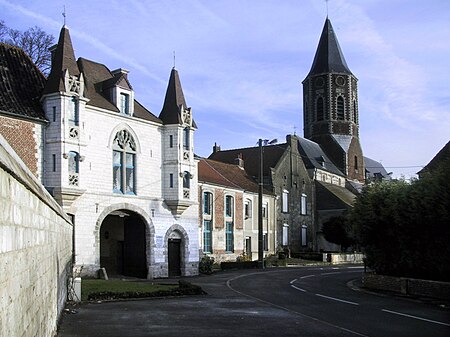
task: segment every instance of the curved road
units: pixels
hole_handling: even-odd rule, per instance
[[[201,286],[209,295],[81,304],[76,307],[75,313],[64,313],[58,336],[63,337],[93,336],[97,337],[130,336],[136,337],[143,336],[192,336],[196,337],[265,336],[381,336],[450,336],[450,324],[449,309],[408,299],[377,295],[351,289],[348,284],[361,277],[362,267],[342,266],[337,268],[327,267],[273,268],[263,271],[257,270],[220,272],[213,275],[185,278],[190,282]],[[159,280],[175,284],[175,280]]]
[[[328,267],[300,268],[268,271],[236,276],[226,282],[229,288],[240,294],[261,302],[313,320],[351,335],[360,336],[450,336],[450,320],[449,311],[430,304],[423,303],[409,299],[386,296],[359,291],[352,287],[352,281],[361,276],[363,267],[345,267]],[[305,330],[299,329],[299,336],[308,331],[306,326]]]

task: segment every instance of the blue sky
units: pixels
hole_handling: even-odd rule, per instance
[[[137,99],[156,115],[160,113],[170,71],[174,64],[173,51],[188,105],[192,107],[195,120],[199,128],[195,136],[195,153],[208,157],[215,142],[224,149],[254,146],[259,138],[284,140],[287,134],[303,135],[301,82],[309,72],[327,13],[325,0],[204,0],[142,0],[54,1],[0,0],[0,18],[10,27],[23,30],[36,25],[57,37],[63,24],[62,12],[65,4],[67,21],[76,55],[105,64],[112,70],[120,67],[130,70],[129,77]],[[379,161],[397,177],[402,175],[409,178],[431,159],[450,139],[450,0],[329,0],[328,12],[348,65],[359,81],[360,134],[364,155]]]

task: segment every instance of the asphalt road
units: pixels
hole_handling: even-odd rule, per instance
[[[209,295],[175,298],[84,304],[76,308],[77,314],[65,314],[58,333],[59,337],[91,336],[357,336],[450,336],[450,310],[433,305],[407,299],[376,295],[352,289],[351,285],[361,274],[362,268],[342,267],[336,268],[305,267],[303,268],[269,269],[265,271],[223,272],[210,276],[205,276],[187,279],[193,283],[200,285]]]

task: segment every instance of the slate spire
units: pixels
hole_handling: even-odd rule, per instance
[[[178,72],[175,68],[172,68],[167,89],[166,93],[163,107],[159,117],[163,122],[165,124],[183,124],[180,107],[183,106],[185,110],[188,108],[185,100],[181,84],[179,77]],[[194,121],[193,126],[195,127]]]
[[[339,73],[352,74],[348,67],[334,31],[331,22],[327,16],[323,29],[318,46],[311,69],[308,76],[326,73]]]
[[[74,75],[78,76],[80,72],[75,59],[75,56],[68,28],[63,26],[60,33],[58,43],[52,53],[52,64],[51,71],[48,77],[46,85],[42,94],[56,93],[54,92],[66,91],[64,80],[64,71],[68,70],[70,76]]]

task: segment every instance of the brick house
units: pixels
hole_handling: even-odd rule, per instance
[[[243,160],[239,159],[236,164],[229,164],[203,158],[199,162],[198,168],[199,180],[199,237],[201,253],[214,257],[216,262],[233,261],[244,255],[251,260],[258,260],[258,184],[246,172],[243,167]],[[265,189],[263,193],[262,208],[263,244],[264,256],[274,254],[276,250],[276,226],[275,195]]]
[[[0,43],[0,132],[34,175],[42,181],[43,177],[43,145],[45,129],[48,122],[45,116],[44,110],[39,102],[40,97],[45,84],[45,77],[34,64],[27,54],[19,48],[4,43]]]

